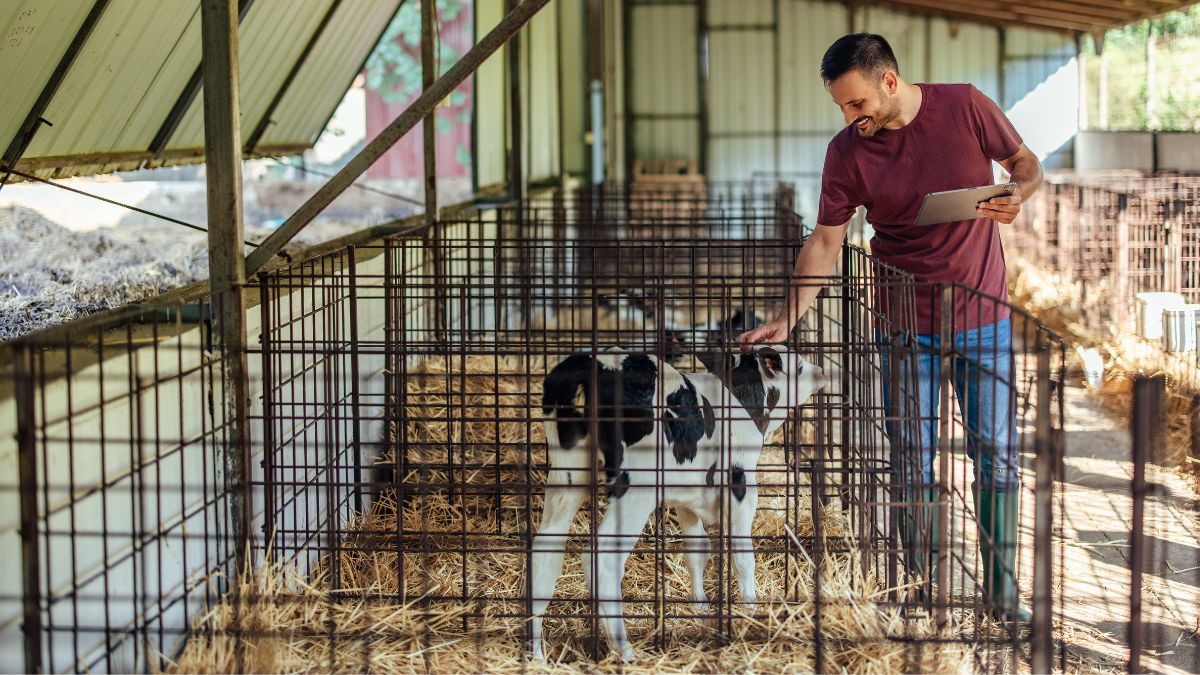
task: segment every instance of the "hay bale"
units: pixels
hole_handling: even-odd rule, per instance
[[[1101,351],[1108,355],[1103,383],[1096,392],[1106,407],[1128,420],[1132,413],[1134,377],[1162,375],[1166,381],[1165,418],[1166,422],[1165,441],[1154,461],[1169,466],[1187,466],[1191,455],[1192,413],[1193,400],[1200,395],[1200,374],[1190,354],[1174,354],[1165,352],[1137,336],[1126,335],[1103,344]]]

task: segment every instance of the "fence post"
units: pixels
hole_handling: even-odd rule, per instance
[[[1132,454],[1134,472],[1132,482],[1133,509],[1130,542],[1131,586],[1130,605],[1129,640],[1130,655],[1129,664],[1129,673],[1143,672],[1140,662],[1141,651],[1143,646],[1142,603],[1142,577],[1146,567],[1147,559],[1144,532],[1145,499],[1149,491],[1146,479],[1146,463],[1150,461],[1161,427],[1165,377],[1161,375],[1135,378],[1134,389],[1132,430]]]
[[[1053,428],[1051,346],[1043,333],[1039,330],[1037,352],[1036,389],[1034,523],[1034,542],[1031,653],[1031,668],[1034,673],[1051,673],[1053,660],[1052,637],[1053,596],[1052,591],[1053,551],[1052,541],[1053,525],[1053,488],[1059,450],[1058,437]]]
[[[938,438],[944,441],[950,438],[951,422],[951,384],[953,373],[955,302],[954,285],[946,285],[941,290],[940,325],[940,341],[939,432]],[[939,457],[938,481],[938,529],[937,538],[939,548],[949,545],[951,520],[950,507],[950,451],[938,451],[936,445],[930,452],[937,452]],[[942,627],[946,624],[949,601],[950,580],[948,555],[939,555],[937,561],[937,593],[935,615],[937,626]],[[919,460],[923,479],[923,455]]]
[[[361,429],[362,422],[360,392],[361,386],[360,360],[362,356],[362,347],[360,338],[358,316],[357,254],[355,245],[347,248],[348,270],[348,281],[349,325],[351,352],[350,364],[351,396],[351,415],[353,419],[351,429],[354,463],[353,475],[354,485],[354,507],[359,514],[363,512],[362,442]],[[263,331],[269,327],[264,324]]]
[[[1200,394],[1191,397],[1189,412],[1190,432],[1190,457],[1195,460],[1200,460]]]
[[[272,299],[268,273],[260,272],[258,276],[261,325],[259,338],[262,387],[262,420],[263,456],[261,463],[263,474],[263,521],[262,528],[265,545],[265,560],[272,565],[276,559],[276,532],[274,520],[276,504],[275,491],[275,467],[274,463],[275,441],[274,435],[276,418],[274,383],[275,376],[274,369],[275,352],[273,338],[273,321],[279,318],[272,315]]]
[[[17,414],[17,436],[19,463],[20,521],[23,573],[23,623],[25,672],[42,673],[42,630],[40,606],[41,600],[40,576],[41,568],[38,534],[36,427],[35,384],[34,379],[34,347],[19,342],[14,348],[15,374],[15,399]]]

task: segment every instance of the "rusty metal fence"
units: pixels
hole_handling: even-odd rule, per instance
[[[389,645],[410,645],[422,670],[488,670],[503,648],[526,653],[534,598],[527,573],[544,496],[548,458],[539,405],[543,377],[564,356],[619,346],[655,356],[685,374],[709,371],[705,358],[736,354],[735,334],[777,306],[796,283],[824,288],[787,343],[833,376],[824,389],[789,410],[779,436],[768,439],[756,469],[761,508],[748,542],[717,521],[710,525],[709,607],[701,612],[680,582],[678,560],[698,547],[667,509],[656,509],[629,562],[639,585],[627,594],[625,615],[639,650],[666,657],[686,648],[703,658],[742,643],[779,651],[820,671],[852,664],[866,642],[887,646],[894,670],[922,669],[948,653],[973,671],[1004,672],[1065,666],[1065,651],[1052,630],[1060,621],[1062,568],[1049,545],[1060,523],[1063,342],[1030,317],[1017,323],[1012,342],[982,349],[954,338],[967,327],[956,307],[999,318],[1019,310],[965,288],[922,285],[850,246],[831,279],[789,279],[801,232],[786,193],[750,185],[724,206],[719,187],[689,213],[654,206],[652,217],[605,191],[562,195],[420,227],[372,243],[341,248],[257,277],[251,287],[252,436],[245,478],[226,475],[219,460],[226,448],[220,345],[213,345],[209,306],[196,298],[134,307],[11,344],[15,438],[3,496],[8,504],[4,638],[14,669],[50,671],[158,671],[185,655],[187,641],[233,640],[237,669],[250,668],[255,640],[301,640],[315,646],[311,662],[331,671],[394,667]],[[972,415],[991,413],[1012,420],[1021,522],[1011,559],[995,555],[979,529],[978,475],[969,457],[982,447]],[[546,615],[547,641],[571,650],[570,662],[582,668],[604,655],[603,611],[581,584],[561,584]],[[234,552],[247,547],[257,560],[308,580],[256,599],[235,594]],[[1032,634],[989,618],[997,603],[984,592],[984,577],[1002,566],[1035,616]],[[606,496],[597,482],[566,548],[576,558],[606,545],[596,528]],[[732,559],[749,543],[766,577],[757,606],[741,602]],[[894,364],[921,357],[941,363],[934,413]],[[237,619],[248,602],[315,617],[314,623],[274,626]],[[917,303],[940,306],[943,341],[934,346],[915,339]],[[1012,395],[1001,405],[954,391],[961,377],[979,377]],[[251,509],[254,537],[235,542],[229,514],[239,498]],[[868,637],[847,630],[846,615],[866,616],[880,631]],[[936,448],[901,439],[932,425],[938,428]],[[860,584],[850,596],[837,592],[836,578]],[[654,485],[661,492],[676,488],[667,471]],[[709,670],[735,664],[713,655]],[[195,620],[232,615],[229,624]]]
[[[1051,173],[1010,230],[1005,232],[1009,249],[1046,270],[1058,271],[1076,289],[1080,309],[1089,326],[1114,333],[1133,332],[1138,292],[1180,292],[1189,303],[1200,303],[1200,177],[1191,176],[1114,172],[1089,174]]]

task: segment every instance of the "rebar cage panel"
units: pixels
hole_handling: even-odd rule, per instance
[[[697,354],[735,354],[733,317],[764,316],[782,303],[800,240],[738,237],[779,227],[778,213],[725,219],[703,216],[714,236],[700,241],[674,235],[695,229],[703,218],[655,219],[653,237],[632,238],[611,215],[600,228],[578,214],[580,197],[437,226],[262,277],[268,426],[264,529],[269,557],[320,574],[331,589],[368,588],[368,603],[414,603],[427,621],[453,611],[460,636],[499,635],[523,642],[532,601],[527,571],[542,504],[548,456],[542,425],[542,378],[572,352],[596,353],[615,346],[671,362],[683,373],[706,371]],[[998,318],[1012,309],[964,288],[920,284],[849,246],[834,279],[798,280],[825,287],[787,345],[835,376],[823,390],[793,410],[782,435],[769,443],[756,469],[761,502],[753,544],[759,558],[780,560],[779,586],[761,591],[773,602],[816,601],[816,622],[842,600],[819,596],[811,570],[834,559],[880,582],[874,606],[893,609],[905,626],[887,638],[916,646],[949,643],[965,646],[979,670],[1007,670],[1029,656],[1029,638],[984,621],[970,464],[964,459],[970,433],[962,414],[950,406],[942,430],[937,509],[943,522],[941,584],[910,575],[897,512],[910,485],[897,476],[905,450],[889,443],[886,423],[925,424],[914,392],[883,376],[881,355],[910,349],[916,303],[958,299]],[[716,564],[708,571],[712,612],[699,614],[669,562],[697,544],[681,535],[670,510],[657,509],[627,565],[652,580],[624,594],[633,639],[653,650],[691,639],[718,646],[740,634],[738,625],[770,614],[760,603],[755,614],[739,604],[731,561],[737,541],[718,524],[711,526]],[[1011,379],[996,385],[1013,388],[1027,512],[1052,489],[1054,431],[1061,428],[1062,343],[1024,316],[1009,347],[996,354],[1014,359]],[[587,592],[560,589],[546,617],[547,629],[596,657],[604,654],[597,609]],[[595,534],[606,500],[600,477],[568,543],[568,561],[602,545]],[[1035,531],[1048,544],[1057,510],[1028,517],[1017,575],[1030,598]],[[964,347],[948,346],[940,352],[947,384],[980,356]],[[851,645],[818,630],[812,659],[833,661]],[[337,340],[305,339],[305,323],[324,325]],[[907,397],[889,412],[882,400],[887,386]],[[668,471],[654,483],[663,492],[681,487]],[[1047,594],[1035,604],[1047,618],[1058,602]],[[1046,446],[1040,475],[1033,465],[1039,442]],[[369,274],[347,260],[377,259]],[[305,373],[308,385],[270,373]],[[961,318],[949,311],[944,318],[950,332]],[[479,667],[487,667],[487,649],[478,649]],[[501,572],[515,575],[504,585],[494,579]]]
[[[707,371],[703,356],[734,353],[736,333],[774,312],[792,283],[824,287],[787,344],[832,376],[826,387],[789,411],[781,433],[768,441],[755,470],[761,500],[751,538],[762,577],[757,607],[741,604],[731,558],[740,541],[716,521],[709,526],[714,562],[705,572],[710,608],[693,605],[678,560],[702,541],[681,534],[673,510],[656,510],[632,554],[624,614],[639,652],[662,653],[685,644],[707,653],[727,645],[769,643],[754,627],[798,614],[809,618],[808,631],[791,637],[797,660],[819,669],[836,667],[862,643],[836,626],[839,613],[862,610],[874,621],[895,618],[880,640],[904,647],[902,669],[917,669],[932,649],[960,648],[978,670],[1014,670],[1025,660],[1062,649],[978,618],[983,608],[967,448],[970,433],[949,385],[941,389],[935,501],[911,518],[903,473],[912,450],[889,443],[889,429],[933,422],[893,368],[885,378],[881,358],[913,356],[918,302],[974,305],[977,313],[1008,311],[1005,305],[964,289],[922,285],[848,246],[833,278],[788,280],[801,239],[785,192],[715,187],[688,213],[655,207],[639,211],[606,194],[602,210],[594,193],[559,196],[404,233],[368,246],[347,247],[257,277],[251,318],[251,448],[231,448],[224,364],[206,300],[162,300],[13,342],[18,460],[10,476],[9,569],[25,572],[0,598],[12,609],[26,670],[152,671],[168,666],[186,639],[304,636],[327,646],[316,659],[331,670],[370,668],[385,641],[446,634],[483,670],[496,643],[526,651],[531,597],[526,572],[541,511],[548,454],[542,432],[541,387],[547,371],[572,352],[594,353],[615,346],[652,354],[687,374]],[[1051,489],[1060,450],[1062,344],[1014,309],[1012,386],[1022,468],[1023,524],[1016,573],[1023,595],[1043,620],[1057,610],[1060,567],[1032,555],[1045,553],[1061,512]],[[233,624],[193,626],[235,587],[237,553],[251,546],[258,560],[300,573],[322,594],[275,592],[271,606],[390,607],[407,621],[342,631],[334,621],[277,631],[236,620],[245,596],[231,596]],[[577,566],[583,550],[594,550],[606,498],[600,473],[569,540],[568,570],[546,615],[547,645],[600,659],[606,646]],[[913,572],[912,556],[930,552],[934,511],[941,515],[939,582]],[[937,352],[948,385],[980,355],[947,342]],[[813,581],[835,573],[872,581],[874,593],[846,598]],[[247,508],[258,537],[239,541],[232,521]],[[229,474],[234,452],[243,454],[248,476]],[[905,517],[922,523],[907,543],[901,532]],[[674,488],[674,474],[655,481],[661,492]],[[942,326],[952,332],[960,317],[949,311]],[[734,210],[715,195],[738,194]],[[737,404],[727,396],[713,406],[733,410]],[[738,664],[706,660],[713,670]]]

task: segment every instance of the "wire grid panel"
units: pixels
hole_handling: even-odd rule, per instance
[[[534,599],[529,574],[534,534],[542,511],[547,458],[540,406],[543,379],[553,366],[575,352],[595,353],[616,345],[653,355],[684,373],[704,373],[710,361],[734,354],[732,317],[779,304],[799,241],[681,243],[557,236],[525,211],[450,223],[383,244],[381,276],[355,274],[350,297],[343,286],[309,291],[342,304],[381,303],[386,318],[381,336],[353,335],[337,344],[301,347],[325,358],[384,358],[382,395],[359,393],[357,412],[344,395],[301,408],[315,411],[298,425],[307,430],[351,415],[359,428],[382,415],[382,433],[359,439],[353,454],[340,442],[329,451],[335,462],[286,466],[296,453],[272,451],[273,476],[305,468],[290,484],[336,507],[313,514],[297,495],[278,505],[266,527],[287,532],[326,585],[339,597],[414,608],[418,632],[444,631],[472,638],[474,665],[484,667],[492,640],[523,646]],[[909,664],[920,664],[923,645],[957,643],[985,670],[1003,670],[1026,649],[1026,641],[962,617],[979,613],[978,566],[968,533],[973,514],[966,474],[942,470],[940,507],[958,523],[942,538],[946,568],[935,596],[928,572],[917,582],[896,514],[909,486],[895,474],[905,448],[890,445],[888,423],[928,423],[912,393],[901,396],[897,409],[883,407],[883,387],[889,387],[879,361],[888,336],[910,332],[918,293],[934,293],[848,248],[838,283],[826,288],[794,334],[792,347],[807,350],[815,364],[836,375],[823,391],[795,410],[781,437],[766,446],[756,470],[761,505],[753,541],[760,565],[778,575],[764,589],[772,600],[813,601],[816,622],[836,616],[840,600],[820,596],[812,578],[827,554],[877,580],[885,591],[870,604],[894,610],[903,630],[886,638],[911,646]],[[719,521],[713,525],[715,563],[706,577],[711,611],[698,612],[676,561],[699,542],[682,534],[672,512],[656,509],[630,558],[624,616],[640,645],[667,650],[689,641],[713,647],[746,634],[748,606],[740,605],[733,561],[739,542]],[[601,465],[593,447],[587,469],[596,479],[567,544],[568,573],[546,615],[547,641],[568,644],[578,654],[601,655],[603,613],[586,590],[580,560],[605,545],[597,532],[607,498]],[[852,645],[814,630],[814,656],[834,661]],[[929,623],[948,614],[959,616],[958,631],[929,633]],[[263,359],[283,345],[271,319]],[[659,496],[677,486],[666,476],[654,483]],[[1018,382],[1027,403],[1036,376]],[[651,417],[663,421],[666,407],[657,400]],[[720,410],[736,406],[729,398],[713,403]],[[373,659],[369,646],[356,658]],[[954,453],[953,433],[944,442]]]
[[[7,625],[23,632],[24,649],[5,649],[6,670],[55,672],[123,672],[160,670],[188,637],[195,617],[209,611],[230,588],[234,556],[231,528],[230,477],[225,474],[224,449],[228,446],[223,373],[206,300],[139,306],[28,336],[13,343],[20,461],[13,477],[19,488],[5,493],[13,526],[18,518],[27,545],[4,548],[22,561],[4,565],[13,572],[24,569],[23,589],[6,588],[5,596],[25,599],[23,615]]]
[[[1016,223],[1013,235],[1008,237],[1009,244],[1024,257],[1046,269],[1065,271],[1066,282],[1079,285],[1080,307],[1090,325],[1100,329],[1132,330],[1137,292],[1180,291],[1190,303],[1200,302],[1200,254],[1200,226],[1200,205],[1197,201],[1199,183],[1195,177],[1117,172],[1109,174],[1049,175],[1044,189],[1032,198],[1028,214]]]

